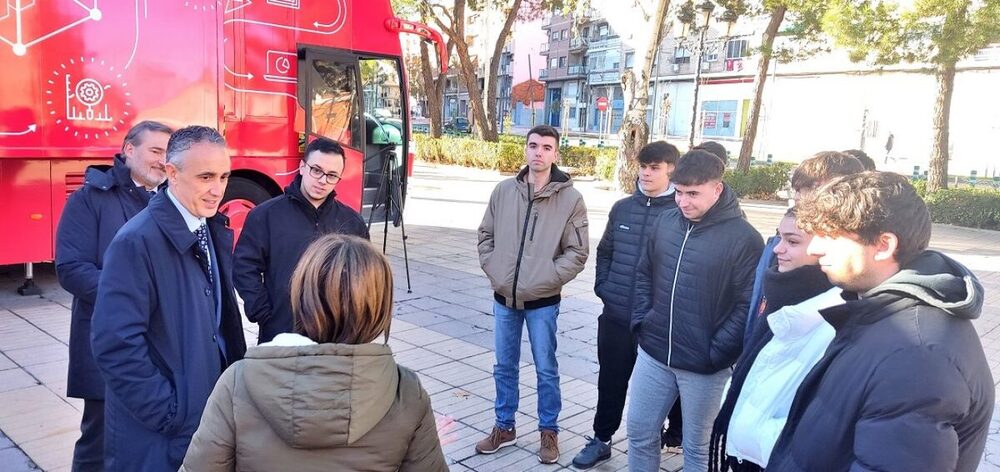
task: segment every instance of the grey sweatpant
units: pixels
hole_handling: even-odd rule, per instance
[[[669,367],[656,360],[639,348],[629,390],[630,399],[627,421],[629,471],[634,472],[654,472],[659,470],[660,460],[660,432],[665,418],[680,393],[683,423],[684,472],[702,472],[707,470],[709,446],[712,426],[719,410],[724,387],[732,372],[728,368],[714,374],[700,374]]]

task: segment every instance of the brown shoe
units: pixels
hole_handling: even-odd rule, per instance
[[[541,430],[541,442],[538,457],[539,462],[546,464],[556,463],[559,458],[558,439],[557,432],[550,430]]]
[[[475,447],[476,452],[482,454],[492,454],[504,447],[515,445],[517,441],[515,429],[505,430],[495,426],[489,436],[479,441]]]

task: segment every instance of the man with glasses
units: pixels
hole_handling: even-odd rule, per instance
[[[278,333],[293,331],[293,327],[288,282],[296,265],[309,243],[325,233],[338,233],[370,238],[366,224],[357,212],[335,199],[335,187],[342,177],[346,161],[343,149],[337,142],[319,137],[307,146],[297,177],[285,190],[284,194],[271,199],[254,208],[248,215],[235,249],[234,260],[234,285],[245,303],[244,307],[247,318],[259,326],[258,343],[270,342]]]

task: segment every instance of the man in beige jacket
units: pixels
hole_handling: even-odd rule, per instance
[[[561,288],[583,270],[589,249],[587,211],[581,194],[573,187],[569,175],[557,168],[559,132],[550,126],[543,125],[530,129],[525,150],[526,165],[516,177],[501,181],[494,190],[479,230],[478,250],[481,265],[494,290],[494,329],[496,362],[494,367],[496,424],[489,436],[476,444],[477,453],[492,454],[504,447],[516,444],[515,419],[519,398],[518,381],[522,327],[527,323],[529,340],[537,374],[538,420],[541,440],[538,458],[541,463],[555,463],[558,459],[558,417],[561,407],[558,365],[556,358],[556,321],[559,309]]]

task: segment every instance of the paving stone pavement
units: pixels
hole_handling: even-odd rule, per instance
[[[388,253],[395,269],[396,309],[389,342],[399,363],[417,371],[443,425],[444,450],[453,471],[573,470],[569,463],[590,435],[597,392],[596,319],[602,308],[593,292],[595,247],[606,222],[607,212],[620,195],[602,188],[600,182],[580,181],[577,186],[584,194],[590,211],[591,256],[583,273],[564,288],[559,320],[558,350],[563,400],[560,440],[561,457],[557,465],[540,465],[535,457],[538,442],[534,371],[526,338],[522,343],[521,402],[517,418],[520,443],[493,455],[475,455],[473,445],[493,427],[493,347],[492,292],[480,269],[476,249],[476,230],[493,187],[503,176],[494,172],[418,164],[410,185],[406,214],[407,252],[413,293],[407,293],[401,228],[388,228]],[[65,397],[70,296],[58,287],[51,264],[36,266],[39,285],[44,289],[43,297],[20,297],[13,293],[21,275],[18,268],[0,266],[0,471],[68,470],[83,402]],[[1000,276],[1000,233],[937,225],[931,245],[956,256],[976,272],[986,289],[986,310],[976,323],[995,378],[1000,379]],[[780,206],[764,202],[743,202],[750,221],[763,233],[770,235],[784,211]],[[1000,420],[995,413],[981,471],[1000,470]],[[624,427],[614,436],[613,459],[591,470],[614,471],[627,469]],[[677,471],[682,467],[682,455],[663,454],[662,471]],[[256,341],[255,325],[247,323],[246,335],[250,346]],[[372,227],[373,242],[382,244],[383,226]]]

